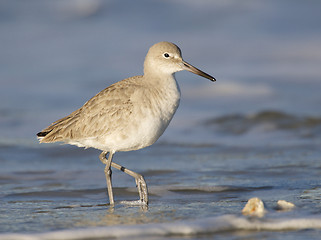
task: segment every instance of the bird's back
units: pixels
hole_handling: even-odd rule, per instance
[[[177,108],[179,103],[179,91],[174,77],[168,80],[170,87],[163,84],[154,84],[142,76],[138,76],[125,79],[110,86],[99,93],[89,100],[80,108],[69,115],[55,122],[41,132],[37,134],[41,142],[63,142],[83,147],[91,147],[107,151],[126,151],[139,149],[153,144],[165,130]]]

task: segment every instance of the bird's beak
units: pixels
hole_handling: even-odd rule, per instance
[[[188,63],[184,61],[183,60],[180,64],[183,70],[186,70],[203,77],[208,79],[214,82],[216,81],[216,79],[208,74],[202,71]]]

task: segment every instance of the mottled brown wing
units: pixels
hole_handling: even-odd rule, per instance
[[[80,139],[97,137],[120,130],[120,127],[126,126],[126,121],[130,121],[130,116],[133,111],[133,104],[131,100],[131,96],[139,87],[136,83],[141,76],[123,80],[110,86],[99,93],[85,103],[82,107],[65,117],[56,121],[36,135],[40,138],[40,142],[67,142],[74,139]],[[118,122],[124,122],[120,126]]]

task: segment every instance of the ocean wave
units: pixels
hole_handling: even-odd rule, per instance
[[[226,134],[239,135],[244,134],[254,129],[260,128],[262,132],[279,131],[277,130],[292,131],[297,132],[302,137],[313,137],[321,135],[321,117],[309,116],[299,116],[293,115],[279,111],[262,111],[255,114],[247,115],[239,114],[235,114],[218,117],[210,120],[206,121],[206,126],[211,126],[215,127],[216,131]]]
[[[0,234],[0,239],[7,240],[22,240],[55,239],[59,240],[62,239],[66,240],[70,239],[94,239],[117,238],[125,238],[146,239],[152,237],[176,237],[183,236],[188,237],[213,234],[225,232],[246,231],[292,231],[308,229],[321,229],[321,216],[315,216],[312,218],[286,218],[276,219],[262,218],[264,219],[243,217],[232,215],[223,215],[221,216],[185,221],[179,221],[167,223],[157,223],[134,225],[129,225],[102,227],[87,228],[83,229],[65,230],[41,233],[33,234]]]

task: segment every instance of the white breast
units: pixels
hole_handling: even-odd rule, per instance
[[[172,77],[168,79],[167,84],[163,86],[161,85],[156,88],[147,88],[142,92],[138,92],[133,98],[133,104],[135,104],[134,113],[129,125],[122,134],[117,133],[107,136],[106,143],[113,151],[127,151],[140,149],[151,145],[161,136],[169,124],[179,105],[180,97],[180,91],[174,76],[169,76]]]

